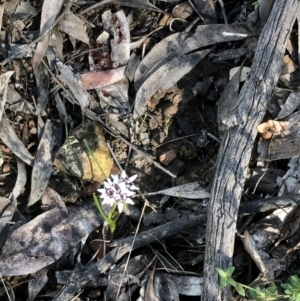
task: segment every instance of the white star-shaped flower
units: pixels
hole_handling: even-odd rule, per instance
[[[129,198],[135,194],[134,190],[140,189],[132,184],[135,179],[136,179],[137,175],[135,175],[129,178],[123,170],[121,177],[114,175],[111,176],[112,180],[108,177],[104,183],[104,188],[98,190],[100,193],[100,198],[103,199],[102,204],[109,204],[112,208],[116,204],[118,208],[119,213],[123,212],[124,203],[130,204],[134,205],[133,199]]]

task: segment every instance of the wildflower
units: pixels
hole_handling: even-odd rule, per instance
[[[104,181],[104,188],[98,190],[100,193],[100,198],[103,199],[102,204],[108,204],[112,207],[115,205],[117,205],[120,214],[123,210],[124,204],[134,204],[133,199],[129,198],[135,194],[134,190],[138,190],[139,188],[133,185],[133,181],[136,179],[137,175],[135,175],[129,178],[123,170],[121,177],[114,175]]]

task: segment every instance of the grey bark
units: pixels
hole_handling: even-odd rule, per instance
[[[266,111],[267,104],[279,78],[283,56],[285,51],[285,45],[288,39],[300,5],[298,0],[277,0],[274,4],[268,20],[261,34],[249,77],[240,93],[237,106],[233,114],[233,127],[229,129],[221,144],[218,157],[216,172],[211,191],[211,196],[208,208],[208,215],[206,235],[206,245],[204,267],[204,277],[202,301],[230,301],[230,288],[221,292],[219,288],[219,280],[216,267],[225,269],[232,265],[232,260],[235,237],[236,223],[240,200],[245,182],[253,143],[257,133],[256,127],[261,121]]]

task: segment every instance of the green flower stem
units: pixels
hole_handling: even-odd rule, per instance
[[[107,223],[110,229],[111,233],[114,233],[116,226],[114,221],[111,217],[113,213],[116,208],[117,204],[115,203],[112,209],[109,213],[109,214],[108,218],[105,213],[104,213],[97,197],[96,194],[93,194],[93,198],[97,208],[99,212],[102,217]]]
[[[92,157],[93,159],[96,163],[98,167],[102,173],[105,179],[107,178],[107,177],[104,172],[95,156],[94,155],[94,154],[90,148],[88,144],[86,139],[83,139],[83,141],[89,153]]]
[[[108,217],[110,219],[112,219],[112,216],[117,206],[117,202],[115,202],[112,209],[110,211]]]

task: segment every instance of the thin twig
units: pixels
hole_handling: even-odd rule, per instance
[[[206,20],[204,18],[199,12],[196,8],[191,0],[187,0],[189,1],[189,3],[199,17],[202,21]]]
[[[7,288],[3,279],[1,275],[0,276],[1,280],[3,284],[3,286],[5,290],[8,297],[9,301],[12,301],[8,292]]]
[[[89,12],[89,11],[97,8],[110,2],[112,1],[110,0],[104,0],[100,2],[93,5],[89,7],[84,10],[80,11],[79,14],[81,15],[87,12]]]
[[[131,244],[130,250],[128,254],[125,266],[123,272],[122,277],[122,281],[121,279],[120,284],[118,288],[117,297],[119,294],[123,283],[123,279],[125,275],[125,273],[127,269],[131,254],[134,249],[133,247],[136,240],[136,237],[138,233],[140,228],[141,222],[143,218],[146,206],[146,203],[144,203],[144,204],[136,230]]]
[[[227,24],[228,24],[228,20],[224,6],[223,0],[218,0],[219,4],[220,4],[224,20],[224,23]]]

